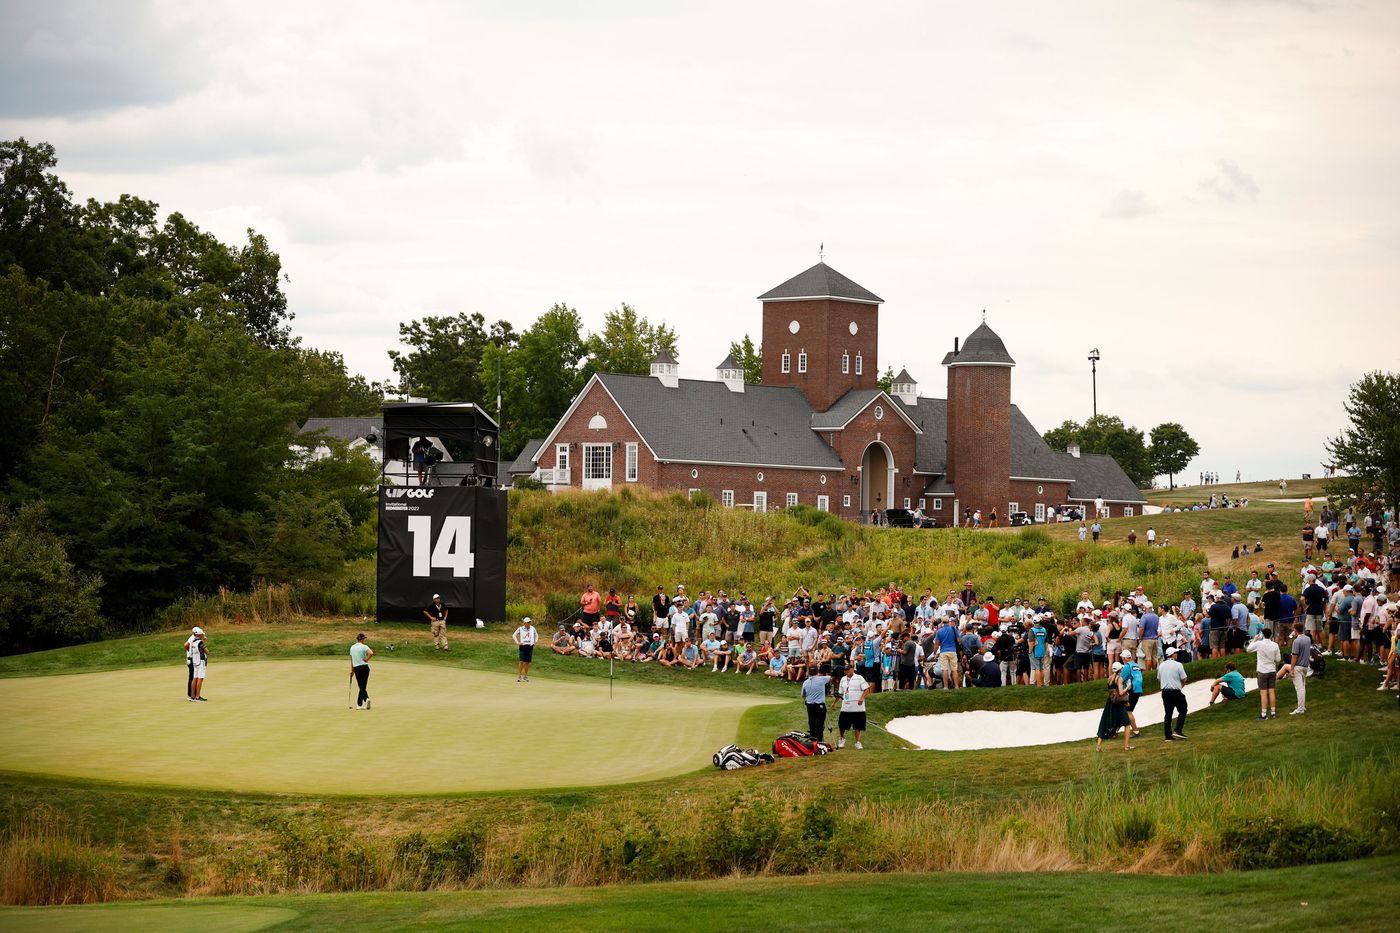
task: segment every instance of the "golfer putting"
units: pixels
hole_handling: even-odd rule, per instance
[[[351,676],[358,685],[359,691],[354,709],[368,710],[372,707],[367,690],[367,686],[370,672],[369,661],[375,653],[366,643],[366,637],[365,633],[359,633],[354,644],[350,647],[351,667]]]
[[[513,632],[512,639],[518,647],[518,671],[517,682],[529,682],[529,668],[532,661],[533,649],[538,640],[538,632],[533,626],[531,617],[526,616],[519,627]]]

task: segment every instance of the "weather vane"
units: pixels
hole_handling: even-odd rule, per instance
[[[824,258],[824,241],[819,244],[819,261],[822,261]]]
[[[986,312],[985,307],[982,311],[982,322],[985,323],[986,319]]]

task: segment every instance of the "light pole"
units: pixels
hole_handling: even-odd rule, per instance
[[[1097,413],[1096,374],[1096,365],[1101,357],[1099,349],[1095,348],[1090,351],[1088,359],[1091,363],[1091,381],[1093,396],[1093,415],[1096,419]]]

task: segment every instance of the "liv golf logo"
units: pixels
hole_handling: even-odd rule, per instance
[[[383,490],[385,497],[390,499],[413,498],[431,499],[433,497],[435,490],[430,488],[385,487]]]

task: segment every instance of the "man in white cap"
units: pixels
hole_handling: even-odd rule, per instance
[[[187,698],[189,702],[202,702],[206,701],[202,694],[202,688],[206,673],[207,657],[207,636],[200,627],[194,626],[184,645],[186,654],[188,671]]]
[[[423,612],[430,622],[430,628],[435,650],[448,651],[448,642],[445,632],[448,616],[448,609],[442,601],[440,594],[434,593],[432,597],[432,603]]]
[[[522,619],[521,625],[514,631],[512,637],[513,641],[518,647],[518,673],[517,682],[528,682],[529,667],[532,661],[533,648],[538,640],[538,632],[533,626],[531,617],[527,616]]]
[[[1175,658],[1179,650],[1173,646],[1166,649],[1166,657],[1158,669],[1158,674],[1164,711],[1164,740],[1172,741],[1185,739],[1184,728],[1187,716],[1187,704],[1183,689],[1187,676],[1184,666]],[[1173,711],[1177,715],[1175,731],[1172,726]]]

